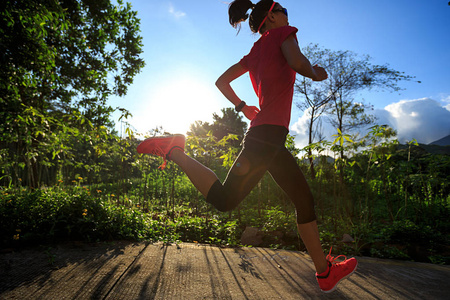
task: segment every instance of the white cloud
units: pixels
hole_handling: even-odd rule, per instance
[[[397,131],[397,138],[402,143],[415,139],[420,143],[427,144],[442,138],[450,134],[450,97],[447,97],[448,102],[442,101],[442,104],[432,99],[428,98],[409,100],[402,100],[398,102],[390,104],[383,109],[375,109],[373,113],[377,118],[377,124],[382,125],[388,125]],[[306,112],[291,126],[291,134],[296,136],[296,146],[302,148],[308,144],[308,117]],[[335,130],[326,122],[325,117],[322,117],[323,121],[323,132],[326,140],[333,141],[331,135],[335,134]],[[448,103],[445,107],[445,103]]]
[[[383,109],[390,113],[390,125],[398,131],[398,138],[400,142],[408,141],[415,138],[418,142],[427,144],[450,134],[450,111],[443,107],[441,104],[434,100],[429,98],[421,98],[423,99],[407,100],[402,100],[396,103],[390,104]]]
[[[450,95],[442,95],[441,102],[442,102],[444,107],[449,111],[450,111]]]
[[[308,108],[299,119],[290,126],[290,134],[295,136],[295,140],[297,147],[302,148],[308,145],[309,139],[309,135],[310,109]],[[327,122],[326,117],[320,117],[320,119],[315,121],[315,124],[319,124],[320,130],[319,130],[324,139],[328,141],[332,141],[333,139],[332,135],[337,133],[336,129],[334,128]],[[314,142],[318,142],[318,138],[314,138]]]
[[[169,13],[177,19],[181,18],[187,15],[186,14],[186,13],[182,11],[178,10],[177,11],[172,3],[169,3]]]
[[[297,147],[303,148],[304,146],[308,145],[308,115],[306,111],[290,128],[290,133],[291,135],[295,135],[295,140]]]

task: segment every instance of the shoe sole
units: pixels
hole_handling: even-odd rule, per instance
[[[330,293],[336,290],[337,287],[340,282],[346,279],[352,275],[356,270],[358,265],[358,263],[357,263],[353,271],[344,277],[339,280],[332,289],[326,291],[324,290],[321,291],[325,293]]]
[[[164,136],[154,137],[148,138],[141,142],[137,147],[137,152],[143,154],[152,154],[146,150],[145,147],[148,142],[160,139],[165,139],[170,137],[174,138],[181,137],[185,138],[185,136],[181,134],[176,134],[168,136]]]

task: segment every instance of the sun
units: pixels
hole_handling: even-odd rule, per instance
[[[164,130],[170,133],[179,133],[184,134],[188,131],[191,124],[198,120],[211,122],[213,113],[220,111],[221,105],[221,96],[214,85],[201,80],[195,77],[184,76],[175,80],[167,81],[160,84],[146,96],[146,103],[142,109],[134,114],[134,122],[140,132],[148,131],[162,125]]]

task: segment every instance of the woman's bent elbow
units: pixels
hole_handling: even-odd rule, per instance
[[[220,77],[216,80],[215,85],[219,90],[222,90],[224,85],[224,82],[223,81]]]

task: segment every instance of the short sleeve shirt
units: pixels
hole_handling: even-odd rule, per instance
[[[284,26],[266,31],[254,44],[249,54],[243,57],[239,63],[249,71],[251,81],[255,92],[259,100],[260,111],[251,122],[250,127],[267,124],[285,126],[288,130],[290,121],[293,93],[296,73],[288,64],[281,50],[281,45],[292,33],[296,39],[297,28],[289,26]]]

